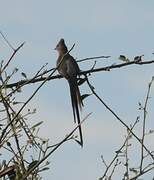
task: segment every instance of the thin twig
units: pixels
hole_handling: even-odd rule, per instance
[[[116,64],[108,66],[97,68],[92,69],[83,71],[81,71],[79,75],[85,75],[98,72],[103,71],[110,71],[110,70],[119,68],[135,64],[135,65],[139,65],[150,64],[154,63],[154,60],[150,60],[152,61],[148,61],[140,62],[132,61],[125,63]],[[48,81],[51,80],[62,78],[64,78],[60,75],[56,75],[54,76],[48,76],[48,78],[46,77],[35,78],[34,80],[34,78],[27,80],[23,80],[13,83],[6,85],[6,88],[10,88],[17,87],[24,84],[24,85],[32,83],[35,83],[43,81],[47,78]],[[52,69],[45,72],[45,73],[48,72],[52,71],[50,70],[55,71],[55,68],[52,68]]]
[[[119,159],[116,159],[116,161],[113,168],[109,177],[109,180],[113,178],[112,177],[114,173],[116,168],[119,164]]]
[[[142,169],[144,157],[144,147],[143,147],[145,136],[146,122],[147,108],[147,106],[149,98],[151,87],[152,83],[154,79],[154,77],[152,77],[152,79],[149,84],[148,89],[147,95],[146,96],[145,103],[143,109],[143,125],[142,132],[141,147],[141,155],[140,170],[140,174],[142,171]]]
[[[7,125],[3,130],[1,135],[0,137],[0,141],[1,143],[3,136],[4,138],[5,133],[10,125],[11,125],[11,122],[12,124],[14,120],[18,117],[21,112],[25,107],[31,100],[36,94],[40,89],[48,80],[56,71],[59,67],[63,61],[64,60],[64,56],[67,54],[74,48],[75,44],[74,44],[70,50],[63,56],[58,66],[56,66],[58,67],[54,69],[49,76],[45,78],[45,79],[37,88],[33,93],[27,100],[19,110],[14,117]]]
[[[22,46],[26,43],[24,41],[18,48],[14,49],[14,51],[9,59],[2,69],[1,71],[1,75],[2,74],[9,64],[15,55],[19,50],[21,47],[24,47]]]
[[[128,152],[129,143],[129,139],[131,135],[131,131],[130,133],[127,129],[128,136],[127,134],[127,140],[125,146],[125,163],[126,171],[124,175],[128,180],[129,180],[129,165]],[[131,129],[132,131],[132,128]],[[124,177],[124,179],[125,179],[125,178]]]
[[[154,169],[154,165],[153,167],[151,167],[148,169],[144,171],[143,171],[137,175],[129,179],[130,180],[137,180],[137,178],[141,176]]]
[[[90,88],[90,89],[95,96],[106,108],[107,109],[117,118],[115,119],[118,119],[121,123],[122,124],[128,129],[126,130],[129,130],[132,134],[138,141],[141,145],[141,140],[140,139],[129,127],[124,121],[122,121],[120,117],[106,104],[98,95],[95,91],[94,88],[90,83],[87,77],[86,75],[86,77],[87,83]],[[154,156],[152,154],[144,144],[143,145],[144,148],[151,157],[154,161]]]
[[[41,164],[52,154],[65,142],[66,142],[69,137],[72,136],[73,133],[77,130],[80,125],[81,127],[81,124],[93,113],[89,113],[75,128],[61,141],[58,145],[54,148],[44,157],[35,165],[23,176],[21,180],[25,180],[25,178],[27,178],[29,174],[33,171]]]
[[[1,30],[0,33],[3,38],[10,48],[14,51],[15,49],[8,40],[4,35]]]
[[[38,73],[42,72],[40,71],[48,64],[46,64],[42,66],[37,72],[34,76],[34,77],[30,79],[25,81],[26,82],[20,85],[16,86],[16,88],[11,91],[5,98],[9,97],[10,96],[14,93],[18,91],[20,89],[25,85],[30,83],[32,83],[30,82],[34,80],[38,77],[42,75]],[[54,69],[55,69],[55,68],[54,67]],[[52,68],[52,70],[53,70],[53,69]],[[23,81],[24,81],[24,80],[23,79]],[[6,88],[6,85],[5,86]]]
[[[110,56],[96,56],[94,57],[90,57],[82,59],[77,60],[77,62],[81,62],[86,61],[97,59],[101,59],[106,58],[104,59],[112,57]]]
[[[4,106],[6,109],[6,110],[8,117],[9,121],[11,124],[12,131],[13,131],[16,144],[20,157],[21,169],[22,167],[23,174],[25,172],[25,168],[22,154],[20,148],[19,141],[14,127],[12,122],[11,121],[11,117],[8,107],[2,94],[1,92],[1,95],[0,95],[2,99]]]
[[[104,176],[105,178],[109,170],[115,161],[118,157],[119,155],[122,151],[122,150],[125,146],[127,142],[129,137],[130,137],[131,133],[129,130],[129,133],[126,138],[124,142],[120,148],[116,151],[116,154],[112,160],[109,164],[109,166],[108,164],[107,166],[105,162],[106,169],[102,177],[100,178],[99,179],[99,180],[103,180]],[[138,122],[138,119],[136,119],[136,120],[131,128],[132,131]]]

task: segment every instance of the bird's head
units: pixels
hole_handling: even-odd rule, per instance
[[[61,54],[67,53],[68,50],[66,44],[65,46],[65,42],[63,38],[61,39],[60,40],[56,46],[55,50],[56,50]]]

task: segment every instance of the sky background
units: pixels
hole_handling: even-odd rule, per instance
[[[144,60],[152,60],[154,49],[153,44],[154,20],[154,1],[136,0],[89,0],[79,1],[67,0],[63,1],[49,0],[42,1],[34,0],[16,0],[12,1],[6,0],[1,0],[0,13],[0,29],[7,37],[13,46],[17,47],[21,42],[27,42],[14,59],[9,68],[10,71],[15,67],[19,68],[20,72],[25,72],[29,78],[44,64],[48,63],[47,69],[55,67],[57,53],[53,50],[60,38],[64,38],[69,48],[75,43],[75,47],[71,53],[75,58],[80,59],[93,56],[108,55],[112,58],[105,60],[99,60],[95,67],[101,67],[115,63],[121,63],[118,59],[119,55],[123,54],[132,60],[135,56],[144,54]],[[80,180],[96,180],[102,175],[105,169],[101,161],[101,155],[103,155],[107,162],[110,162],[115,153],[121,146],[124,140],[125,129],[121,123],[113,117],[111,113],[107,111],[93,95],[85,100],[85,106],[82,114],[82,118],[92,111],[92,114],[83,125],[84,147],[80,148],[77,144],[71,141],[61,146],[49,159],[51,163],[49,172],[42,173],[43,180],[47,180],[51,179],[56,180]],[[148,83],[154,74],[154,65],[137,66],[133,65],[128,67],[118,69],[108,72],[101,72],[93,74],[90,78],[98,93],[104,100],[128,125],[134,122],[137,116],[141,114],[138,108],[138,101],[143,102],[147,91]],[[37,114],[31,117],[33,123],[40,121],[44,121],[40,132],[40,136],[50,139],[51,144],[60,141],[74,126],[72,112],[70,101],[68,83],[63,79],[48,82],[41,88],[38,94],[34,97],[29,106],[32,108],[37,108]],[[6,60],[12,52],[1,36],[0,41],[0,59]],[[154,113],[152,109],[154,102],[153,98],[150,98],[147,128],[154,129],[154,125],[153,121]],[[22,101],[29,97],[38,85],[30,85],[29,87],[25,87],[22,94],[16,98]],[[132,161],[131,162],[133,166],[139,153],[137,150],[138,145],[134,140],[135,145],[130,149]],[[80,63],[79,65],[82,70],[86,70],[93,66],[93,61]],[[152,134],[147,141],[148,146],[154,149],[154,145],[152,139]],[[119,179],[124,172],[118,170],[113,179]],[[80,90],[84,93],[90,93],[85,84]],[[136,133],[140,135],[141,125],[136,126]],[[14,79],[18,80],[22,78],[19,72]],[[149,173],[145,178],[152,179],[153,173]],[[154,87],[151,88],[151,96],[154,97]]]

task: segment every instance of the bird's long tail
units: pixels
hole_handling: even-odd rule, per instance
[[[73,112],[74,120],[75,124],[77,120],[78,125],[79,124],[80,124],[80,109],[81,110],[83,105],[79,89],[77,82],[77,80],[75,79],[69,79],[68,82],[69,82],[70,90],[71,100]],[[83,139],[81,125],[80,125],[79,126],[80,141],[79,143],[82,147],[83,145]]]

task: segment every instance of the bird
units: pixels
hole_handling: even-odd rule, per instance
[[[78,76],[81,71],[75,59],[70,54],[63,38],[61,38],[56,46],[55,50],[58,52],[58,57],[56,62],[56,66],[58,71],[61,76],[65,78],[68,82],[70,90],[71,101],[72,107],[73,112],[74,122],[78,124],[79,133],[80,137],[80,141],[76,140],[81,146],[82,148],[83,146],[83,139],[81,125],[80,113],[82,109],[83,105],[83,104],[80,91],[78,85]]]

